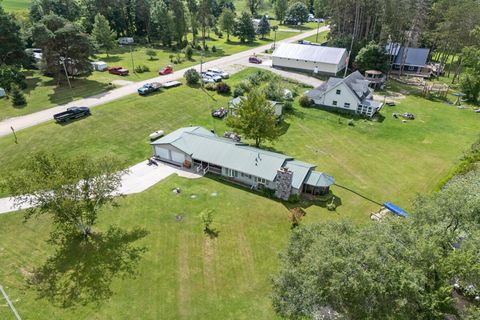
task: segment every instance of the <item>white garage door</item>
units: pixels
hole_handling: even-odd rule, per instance
[[[183,163],[185,160],[185,155],[182,153],[171,151],[171,160],[178,163]]]
[[[165,159],[170,160],[170,151],[167,149],[162,148],[157,146],[156,148],[155,146],[155,151],[156,155],[160,157],[161,158]]]

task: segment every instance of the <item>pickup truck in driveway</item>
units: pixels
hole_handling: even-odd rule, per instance
[[[88,116],[91,114],[89,108],[87,107],[71,107],[66,109],[68,110],[54,115],[54,120],[59,123],[63,123],[76,119]]]
[[[137,90],[140,96],[141,95],[146,95],[153,92],[157,91],[162,88],[162,84],[157,82],[152,82],[154,83],[148,83],[144,85]]]
[[[129,74],[129,70],[121,67],[120,66],[116,66],[114,67],[110,67],[107,69],[110,74],[118,75],[123,76],[127,76]]]

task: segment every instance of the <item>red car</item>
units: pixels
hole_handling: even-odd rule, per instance
[[[249,58],[249,62],[252,63],[256,64],[260,64],[262,63],[262,59],[259,58],[255,56],[250,56]]]
[[[170,66],[166,66],[166,67],[162,69],[159,71],[159,75],[165,75],[173,73],[173,68]]]
[[[114,66],[116,67],[109,67],[108,70],[109,73],[112,74],[123,76],[125,76],[129,74],[129,70],[127,69],[125,69],[119,66]]]

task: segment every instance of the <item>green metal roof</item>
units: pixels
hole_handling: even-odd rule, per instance
[[[277,170],[283,167],[287,167],[293,174],[292,187],[299,189],[310,171],[314,169],[314,165],[295,160],[291,157],[282,154],[256,148],[224,138],[219,137],[207,130],[201,127],[186,127],[177,130],[151,143],[153,145],[161,145],[168,144],[175,147],[198,160],[211,163],[216,165],[259,177],[270,181],[274,180],[277,174]]]
[[[335,183],[334,178],[325,173],[315,171],[311,171],[308,176],[305,182],[305,184],[312,186],[319,187],[328,187],[334,184]]]

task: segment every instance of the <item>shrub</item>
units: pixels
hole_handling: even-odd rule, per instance
[[[135,67],[135,72],[138,73],[149,72],[150,70],[148,66],[144,65],[139,65]]]
[[[10,86],[10,94],[13,106],[22,106],[26,104],[26,100],[24,95],[22,91],[20,90],[19,86],[13,83]]]
[[[348,122],[348,126],[354,126],[354,120],[353,119],[349,119]]]
[[[238,86],[234,89],[233,96],[234,98],[242,96],[245,94],[245,90],[240,86]]]
[[[149,56],[149,59],[152,60],[157,56],[157,52],[155,50],[151,49],[147,49],[146,51],[146,55]]]
[[[0,87],[1,87],[8,91],[11,89],[11,84],[15,84],[21,89],[25,89],[27,88],[27,84],[25,81],[25,76],[17,67],[4,65],[0,65]]]
[[[244,91],[245,92],[249,92],[251,90],[251,86],[248,81],[241,81],[238,85],[238,87],[242,88]]]
[[[202,50],[202,48],[200,44],[198,44],[196,48],[198,49],[196,50],[200,50],[198,51]]]
[[[251,84],[256,86],[262,84],[260,83],[264,82],[272,80],[273,76],[273,74],[272,73],[261,70],[260,70],[249,76],[248,80],[249,80]]]
[[[229,85],[223,82],[221,82],[216,85],[216,90],[218,94],[229,94],[231,91],[231,89]]]
[[[217,50],[216,46],[214,44],[212,47],[212,52],[216,52]]]
[[[209,83],[205,85],[205,89],[209,91],[215,91],[216,89],[216,84],[212,83]]]
[[[327,203],[327,205],[326,206],[329,211],[335,211],[337,206],[335,202],[335,197],[333,197],[331,202]]]
[[[263,191],[264,195],[268,198],[273,198],[275,194],[275,190],[273,189],[268,188],[264,188]]]
[[[194,85],[198,83],[200,79],[200,75],[194,68],[187,70],[184,75],[184,77],[186,80],[188,85]]]
[[[271,81],[273,82],[269,82],[267,86],[263,90],[265,95],[267,99],[274,101],[279,101],[280,103],[283,99],[283,91],[282,89],[277,82]]]
[[[312,106],[313,105],[313,101],[308,97],[306,95],[302,95],[304,96],[300,97],[299,102],[301,106],[307,108]]]
[[[194,53],[192,46],[188,45],[187,45],[185,49],[185,57],[190,60],[190,58],[191,60]]]
[[[287,100],[288,101],[284,101],[283,106],[283,110],[286,112],[292,112],[293,110],[293,104],[292,102]]]
[[[205,50],[203,51],[208,51],[209,49],[208,45],[206,43],[203,48]]]
[[[289,203],[298,203],[300,200],[300,198],[298,194],[291,194],[288,200]]]

